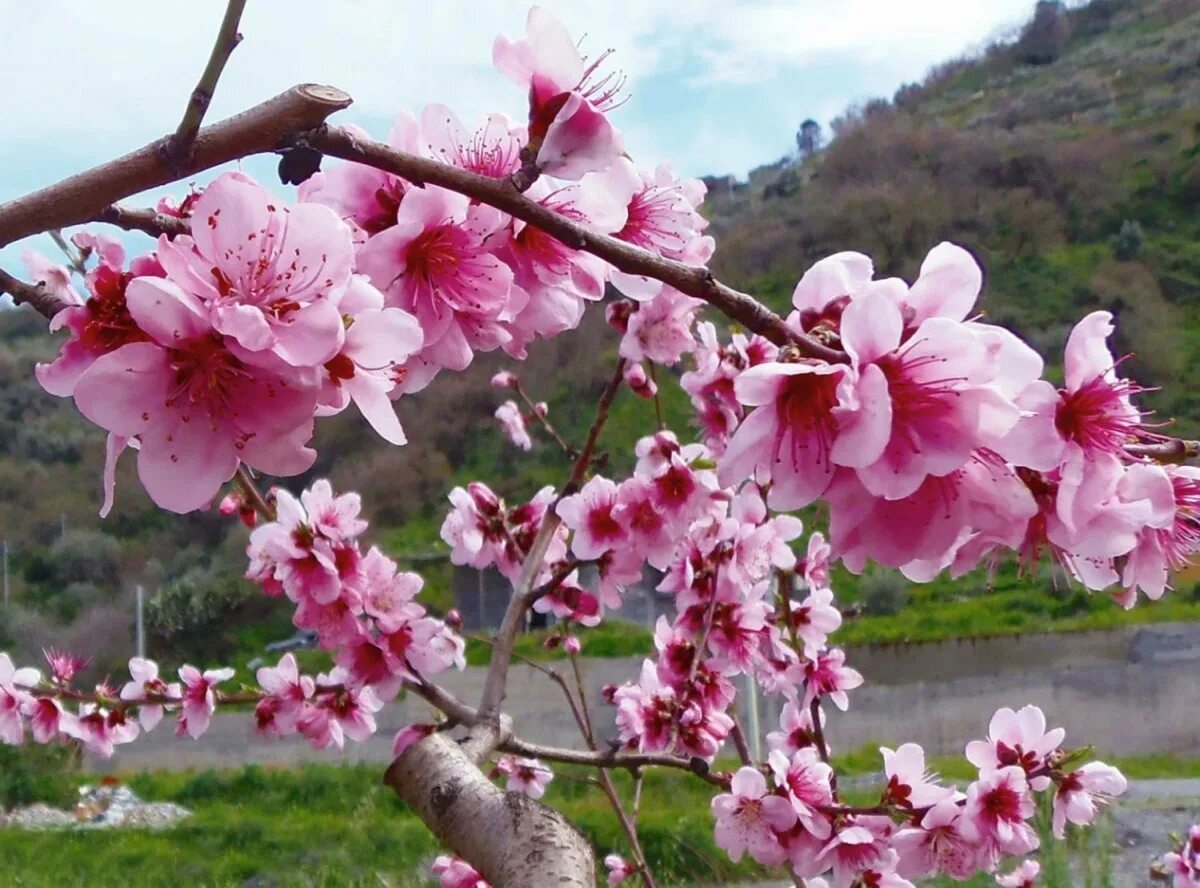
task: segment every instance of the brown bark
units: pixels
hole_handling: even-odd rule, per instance
[[[203,170],[253,154],[271,152],[283,146],[292,135],[321,125],[329,115],[352,104],[350,96],[337,88],[313,84],[297,85],[272,99],[224,121],[201,129],[187,158],[174,167],[164,150],[165,140],[159,140],[129,154],[73,176],[51,186],[0,205],[0,247],[27,236],[100,218],[110,204],[149,188],[158,187]]]
[[[472,732],[463,744],[437,732],[406,750],[388,769],[384,779],[448,848],[472,864],[495,888],[592,888],[595,883],[595,859],[589,840],[561,814],[521,793],[502,791],[483,774],[478,764],[496,745],[499,734],[483,725]]]

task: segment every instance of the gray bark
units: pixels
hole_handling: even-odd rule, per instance
[[[562,815],[525,795],[501,790],[482,773],[477,763],[496,746],[496,735],[478,727],[462,744],[441,733],[436,733],[407,749],[388,769],[385,780],[445,845],[476,868],[496,888],[592,888],[595,884],[595,861],[590,841]]]

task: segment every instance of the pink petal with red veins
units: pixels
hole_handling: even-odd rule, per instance
[[[914,325],[931,317],[942,317],[961,322],[972,309],[982,287],[982,273],[973,256],[963,248],[949,242],[943,242],[930,251],[922,264],[919,275],[904,300],[915,310]]]
[[[400,309],[390,308],[382,310],[368,310],[355,315],[355,322],[346,333],[344,351],[361,367],[378,370],[387,367],[391,362],[401,363],[411,355],[419,351],[423,343],[423,333],[415,317]]]
[[[170,409],[163,407],[168,395],[171,376],[170,362],[165,351],[153,343],[131,343],[97,359],[77,382],[74,394],[77,407],[90,421],[115,434],[131,437],[144,431]]]
[[[186,513],[205,506],[233,476],[238,466],[238,460],[233,442],[221,431],[212,431],[203,423],[181,423],[143,434],[138,461],[139,477],[151,498],[159,507],[178,513]]]
[[[1065,349],[1064,366],[1066,387],[1068,391],[1075,391],[1090,379],[1103,376],[1113,368],[1114,362],[1107,344],[1107,338],[1114,330],[1111,312],[1097,311],[1088,315],[1075,325],[1070,335]]]
[[[164,278],[142,277],[130,281],[126,290],[126,302],[130,315],[139,327],[164,347],[175,348],[184,342],[198,338],[211,330],[204,305],[194,296],[186,292],[175,283]]]
[[[320,365],[334,357],[340,351],[344,341],[345,329],[340,313],[333,302],[322,300],[304,306],[290,313],[274,326],[276,340],[274,351],[285,361],[295,367],[310,367]]]
[[[894,300],[880,290],[873,290],[860,298],[852,300],[843,313],[841,324],[843,346],[857,364],[870,363],[894,350],[899,345],[904,326],[900,310]]]
[[[365,376],[358,376],[345,382],[345,387],[363,415],[378,434],[390,443],[398,446],[406,444],[407,440],[392,403],[388,397],[383,385]]]
[[[240,256],[245,249],[250,234],[263,239],[269,227],[277,230],[280,226],[283,202],[247,176],[239,172],[230,172],[220,176],[207,186],[195,205],[191,225],[193,238],[200,253],[223,267],[226,260]],[[233,277],[239,276],[243,269],[235,265],[227,269]]]

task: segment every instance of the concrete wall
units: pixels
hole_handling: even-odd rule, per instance
[[[1034,703],[1044,708],[1051,723],[1067,728],[1067,745],[1091,743],[1107,755],[1164,752],[1200,755],[1200,624],[1164,624],[1104,631],[959,640],[923,644],[857,646],[848,650],[848,662],[866,675],[867,685],[851,693],[850,712],[828,711],[828,734],[835,751],[854,749],[868,743],[914,741],[937,753],[959,753],[968,740],[985,735],[989,718],[996,708]],[[169,724],[93,767],[102,771],[232,766],[247,762],[284,764],[338,760],[339,755],[311,750],[302,740],[264,741],[252,735],[249,713],[217,715],[208,734],[198,741],[174,739]],[[532,668],[519,663],[512,666],[506,710],[514,715],[518,733],[530,740],[564,746],[580,747],[579,733],[556,685]],[[428,705],[411,699],[387,706],[380,714],[380,732],[366,744],[353,744],[339,758],[350,761],[388,761],[393,733],[410,722],[431,720]],[[615,736],[611,709],[600,701],[600,687],[637,678],[639,659],[588,660],[583,666],[600,735]],[[481,694],[484,670],[475,668],[444,677],[443,684],[455,695],[474,704]],[[774,728],[781,701],[769,698],[760,700],[762,734]],[[741,723],[750,724],[744,705]]]

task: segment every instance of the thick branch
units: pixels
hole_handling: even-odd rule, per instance
[[[517,633],[523,624],[525,613],[532,604],[538,592],[534,585],[543,563],[546,552],[561,522],[556,510],[557,504],[562,498],[575,492],[589,468],[599,435],[607,419],[609,409],[623,381],[624,359],[618,359],[615,371],[598,404],[596,416],[586,441],[574,464],[568,481],[553,504],[548,508],[538,532],[522,566],[522,570],[496,636],[479,710],[481,719],[497,719],[505,694],[507,674]]]
[[[382,143],[358,137],[344,128],[325,126],[305,136],[305,142],[322,153],[385,170],[416,183],[436,185],[467,195],[533,225],[571,247],[594,254],[624,272],[661,281],[688,295],[703,299],[745,327],[781,345],[794,344],[808,356],[834,362],[845,362],[846,355],[788,327],[783,319],[746,294],[741,293],[716,280],[708,269],[670,260],[595,231],[553,211],[520,193],[509,180],[482,176],[452,166],[400,151]]]
[[[166,144],[167,160],[174,166],[181,165],[188,160],[202,121],[214,95],[217,83],[230,56],[242,39],[238,26],[247,0],[229,0],[228,5],[209,58],[201,77],[191,94],[183,117],[175,133]]]
[[[168,238],[190,233],[190,222],[185,219],[160,213],[150,209],[141,209],[128,207],[118,204],[114,204],[107,207],[95,217],[95,221],[111,224],[126,230],[141,231],[154,237],[165,234]]]
[[[592,888],[595,883],[595,862],[590,842],[561,814],[519,792],[503,792],[484,775],[477,765],[495,746],[496,735],[492,729],[481,725],[461,745],[439,731],[408,748],[389,768],[384,779],[448,848],[471,863],[495,888]]]
[[[0,206],[0,246],[39,232],[89,222],[102,215],[109,205],[137,193],[249,155],[274,151],[292,135],[321,125],[329,115],[350,105],[351,97],[337,88],[307,83],[293,88],[236,116],[200,130],[189,158],[174,169],[162,153],[162,140]]]
[[[0,268],[0,295],[7,292],[16,304],[28,304],[48,319],[54,317],[59,311],[68,306],[68,303],[41,284],[29,284],[16,278]]]

